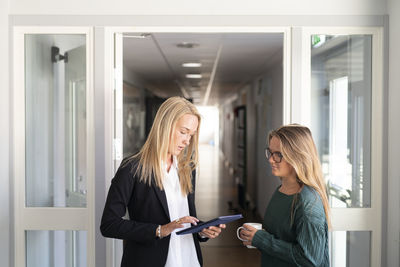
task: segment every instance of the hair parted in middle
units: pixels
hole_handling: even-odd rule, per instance
[[[139,162],[135,174],[139,174],[141,181],[150,185],[153,181],[163,191],[163,185],[162,181],[163,173],[163,168],[162,164],[166,160],[169,148],[172,144],[172,137],[178,120],[184,115],[189,114],[196,116],[198,120],[198,127],[189,144],[177,157],[178,163],[178,173],[182,192],[185,196],[192,191],[192,171],[198,166],[198,145],[201,117],[196,107],[189,101],[181,97],[171,97],[162,103],[156,114],[152,127],[145,143],[139,152],[130,159],[138,158]]]
[[[297,124],[291,124],[282,126],[277,129],[270,132],[268,138],[268,142],[275,136],[280,142],[282,156],[294,169],[297,175],[298,182],[311,187],[319,194],[323,204],[328,225],[330,228],[330,211],[326,188],[317,151],[311,132],[308,127]]]

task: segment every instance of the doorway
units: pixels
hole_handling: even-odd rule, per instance
[[[283,99],[288,96],[284,94],[287,74],[289,64],[285,64],[288,55],[286,47],[288,38],[287,29],[247,29],[240,32],[233,32],[228,29],[204,29],[191,32],[168,32],[158,29],[142,31],[126,31],[120,33],[114,32],[117,58],[115,60],[115,79],[120,88],[115,88],[116,101],[118,109],[114,117],[117,136],[113,137],[121,147],[117,149],[123,156],[116,161],[116,168],[122,158],[135,153],[142,146],[158,106],[168,97],[177,95],[185,97],[198,106],[217,109],[219,113],[219,136],[211,141],[216,148],[218,162],[226,171],[230,183],[235,191],[230,200],[224,199],[222,205],[227,212],[234,210],[250,210],[253,215],[264,209],[265,195],[258,193],[257,185],[267,171],[266,162],[263,158],[267,127],[277,127],[283,123],[282,106]],[[121,242],[113,240],[111,245],[114,255],[114,264],[119,265],[121,254]],[[248,105],[248,112],[241,115],[242,121],[235,119],[235,108]],[[257,119],[265,121],[262,127],[258,127]],[[221,214],[210,214],[203,212],[204,216],[220,216]],[[250,162],[249,168],[242,168],[245,162]],[[241,246],[239,241],[234,238],[235,245]],[[235,125],[241,129],[239,134],[235,129]],[[137,137],[134,145],[132,141],[133,135]],[[203,214],[200,209],[197,214]],[[259,168],[262,172],[256,172]]]

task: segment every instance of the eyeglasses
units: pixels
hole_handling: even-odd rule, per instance
[[[280,163],[282,161],[283,155],[282,156],[281,152],[271,152],[269,148],[267,148],[266,150],[265,148],[265,152],[266,158],[269,160],[272,156],[273,161],[277,163]]]

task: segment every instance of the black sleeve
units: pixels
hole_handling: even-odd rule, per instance
[[[156,232],[157,224],[143,223],[131,220],[123,219],[126,213],[127,207],[134,190],[136,176],[133,175],[132,168],[132,164],[121,164],[121,165],[111,183],[104,209],[101,221],[100,229],[103,236],[111,238],[115,238],[134,241],[140,243],[153,243],[156,239]]]

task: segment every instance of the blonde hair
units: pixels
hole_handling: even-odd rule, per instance
[[[298,182],[311,187],[320,195],[323,205],[328,226],[331,227],[330,218],[330,209],[325,185],[317,150],[310,131],[307,127],[296,124],[281,126],[281,127],[269,133],[268,140],[270,141],[272,137],[276,137],[280,142],[281,152],[284,158],[294,169],[297,175]]]
[[[162,163],[167,158],[168,150],[172,144],[172,136],[178,120],[184,115],[189,114],[196,116],[198,120],[198,129],[192,137],[189,145],[181,152],[177,158],[178,162],[178,172],[182,194],[186,195],[192,191],[192,172],[198,164],[198,146],[199,132],[201,117],[195,106],[187,100],[181,97],[170,97],[160,107],[157,112],[149,134],[145,143],[139,152],[131,157],[130,159],[138,158],[139,160],[135,173],[140,175],[140,181],[151,185],[152,182],[155,182],[156,186],[163,190],[162,177],[163,179],[163,168]]]

